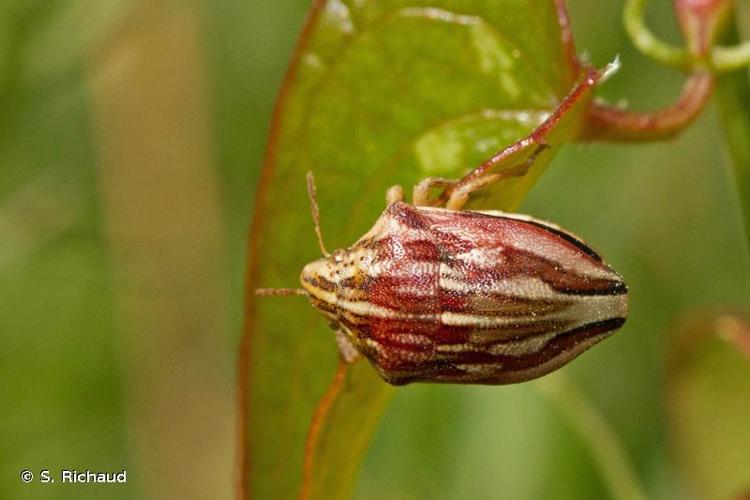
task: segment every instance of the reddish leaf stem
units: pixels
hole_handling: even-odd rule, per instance
[[[266,195],[276,163],[281,126],[281,117],[291,89],[303,51],[320,17],[320,13],[325,4],[325,0],[315,0],[308,14],[300,37],[295,48],[286,74],[283,80],[275,105],[269,135],[269,139],[257,190],[255,207],[249,232],[248,257],[248,266],[246,281],[245,313],[243,331],[237,365],[237,472],[237,481],[236,490],[238,499],[246,500],[251,498],[250,487],[250,443],[247,435],[249,415],[250,391],[250,375],[253,323],[254,304],[255,298],[253,292],[256,288],[256,284],[258,273],[259,235],[266,219],[264,210]]]
[[[567,67],[570,73],[570,80],[574,80],[580,71],[580,62],[577,55],[569,16],[566,5],[564,0],[553,0],[556,9],[558,21],[560,28],[561,41],[564,48],[567,61]]]
[[[726,315],[718,318],[716,322],[717,329],[719,333],[719,337],[726,341],[750,361],[750,324],[737,316]]]
[[[674,0],[673,5],[680,29],[687,45],[687,50],[674,49],[659,42],[645,27],[642,20],[644,0],[628,3],[625,12],[625,22],[634,43],[643,51],[663,62],[674,59],[674,63],[689,57],[691,71],[676,102],[670,106],[651,112],[634,112],[596,102],[592,104],[581,139],[589,141],[612,141],[619,142],[660,140],[670,138],[684,129],[700,114],[712,93],[716,79],[706,68],[710,66],[709,55],[716,35],[725,18],[732,0]]]
[[[607,141],[620,142],[651,141],[667,139],[673,137],[697,118],[711,96],[715,81],[714,76],[706,72],[697,72],[690,75],[685,82],[680,96],[676,102],[670,106],[651,112],[635,112],[596,102],[589,108],[587,120],[580,139],[584,141]]]
[[[330,385],[323,397],[321,399],[314,413],[308,433],[306,438],[303,462],[303,475],[301,487],[298,500],[307,500],[310,498],[315,462],[315,452],[323,425],[324,425],[334,402],[344,383],[349,365],[347,362],[341,359]]]
[[[532,146],[544,143],[547,135],[555,127],[574,104],[600,80],[602,72],[593,68],[587,68],[582,79],[562,101],[551,115],[530,134],[498,152],[462,178],[459,182],[464,182],[485,176],[493,169],[504,163],[507,159]],[[441,200],[446,199],[451,191],[449,187],[441,196]]]

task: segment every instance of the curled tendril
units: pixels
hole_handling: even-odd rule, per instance
[[[718,46],[713,49],[711,58],[712,66],[722,72],[727,72],[742,68],[750,65],[750,39],[738,45],[727,47]]]
[[[624,7],[623,20],[626,31],[631,41],[641,52],[662,64],[683,69],[690,69],[692,63],[690,55],[684,49],[662,41],[654,35],[645,23],[644,11],[646,0],[627,0]]]
[[[731,47],[713,46],[709,48],[705,56],[690,51],[663,41],[653,34],[646,24],[644,18],[644,11],[647,0],[626,0],[623,13],[623,20],[626,31],[633,44],[643,53],[649,57],[665,65],[690,72],[701,69],[707,69],[714,73],[723,73],[750,66],[750,40]]]

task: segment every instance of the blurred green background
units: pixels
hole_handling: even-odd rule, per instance
[[[250,1],[6,0],[0,2],[0,392],[0,498],[228,498],[234,484],[235,362],[241,326],[246,235],[273,103],[309,3],[301,0]],[[711,108],[675,141],[648,145],[576,145],[565,147],[523,205],[522,212],[553,221],[587,238],[627,280],[631,289],[631,315],[624,329],[564,369],[599,409],[618,435],[650,498],[687,498],[692,490],[670,452],[663,400],[668,327],[687,311],[717,304],[742,304],[748,300],[750,269],[737,203],[715,111]],[[400,389],[385,416],[363,468],[356,496],[361,499],[474,498],[606,498],[608,493],[589,448],[551,402],[530,386],[460,387],[417,385]],[[578,51],[600,67],[620,54],[623,68],[598,94],[640,110],[666,104],[678,94],[682,76],[653,64],[633,50],[620,25],[620,0],[569,0]],[[18,478],[22,469],[128,471],[128,485],[26,485]],[[667,2],[656,2],[649,22],[668,38],[678,40]]]

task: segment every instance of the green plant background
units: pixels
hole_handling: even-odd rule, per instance
[[[129,470],[127,486],[105,486],[109,498],[136,498],[186,490],[188,496],[228,497],[232,487],[235,364],[241,326],[246,234],[275,97],[308,6],[308,1],[157,2],[151,7],[125,0],[9,1],[0,4],[0,347],[0,498],[99,498],[103,490],[85,486],[24,484],[18,479],[21,469]],[[681,498],[695,486],[685,479],[670,448],[663,396],[668,328],[688,310],[719,304],[741,304],[747,301],[750,270],[738,206],[715,110],[711,108],[676,141],[639,146],[571,145],[562,149],[520,210],[558,223],[585,237],[625,277],[631,288],[631,315],[624,329],[566,368],[566,373],[603,413],[621,441],[650,498]],[[376,434],[357,487],[357,498],[603,498],[609,495],[589,448],[555,405],[530,386],[464,387],[417,385],[398,390]],[[666,104],[678,93],[681,77],[646,60],[632,49],[619,22],[619,1],[568,1],[578,50],[600,67],[620,53],[623,68],[598,94],[640,109]],[[164,165],[183,162],[191,168],[135,177],[140,158],[123,145],[109,141],[111,117],[130,118],[133,130],[153,126],[148,143],[165,150]],[[165,245],[179,258],[171,269],[131,255],[138,242],[161,242],[165,227],[180,228]],[[168,119],[138,122],[165,103],[136,101],[174,73],[181,91],[169,94]],[[676,38],[667,6],[656,7],[649,22]],[[118,72],[135,55],[154,59],[131,74]],[[123,230],[123,208],[137,207],[139,219]],[[166,282],[132,277],[153,269]],[[132,43],[122,33],[157,34]],[[198,254],[182,247],[182,241],[199,241]],[[108,66],[109,44],[116,44],[117,61]]]

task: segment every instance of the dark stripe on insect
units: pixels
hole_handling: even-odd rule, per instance
[[[493,354],[475,351],[464,351],[456,353],[455,357],[449,358],[453,363],[469,365],[474,364],[486,364],[499,363],[501,372],[522,370],[532,368],[545,363],[563,353],[567,352],[577,344],[584,340],[601,335],[621,327],[625,321],[625,318],[618,317],[590,323],[559,334],[549,340],[543,348],[532,354],[517,356],[502,354]]]
[[[555,234],[573,245],[597,261],[603,263],[603,259],[598,253],[585,243],[571,234],[560,229],[533,220],[513,219],[512,220],[521,222],[538,227]]]
[[[605,288],[596,290],[591,290],[556,288],[558,292],[568,295],[583,296],[607,296],[624,295],[628,293],[628,289],[626,284],[622,282],[616,282],[608,281],[609,285]]]
[[[331,315],[338,316],[339,312],[338,308],[334,305],[328,303],[317,298],[313,296],[309,296],[313,306],[314,307],[324,313],[330,313]]]
[[[503,253],[505,260],[504,264],[494,270],[498,279],[520,276],[525,277],[535,277],[543,281],[556,291],[569,295],[593,296],[600,295],[605,296],[623,294],[627,293],[627,288],[621,281],[603,278],[591,278],[571,270],[563,269],[558,262],[549,259],[527,251],[509,247]]]
[[[409,204],[401,202],[396,202],[388,206],[381,217],[385,216],[390,217],[400,222],[409,229],[427,229],[426,221],[417,208]]]
[[[492,346],[501,345],[524,340],[558,331],[562,331],[573,323],[573,320],[555,319],[547,320],[532,320],[522,323],[516,323],[503,328],[493,327],[479,328],[475,328],[472,337],[472,344],[488,348]]]
[[[323,290],[329,292],[334,292],[336,287],[334,283],[321,276],[317,275],[315,276],[303,276],[303,281],[311,285],[315,288]]]
[[[575,299],[564,297],[557,299],[527,298],[500,292],[488,292],[481,290],[463,291],[440,288],[440,294],[441,311],[489,316],[522,317],[531,314],[545,314],[563,311],[575,303]]]

